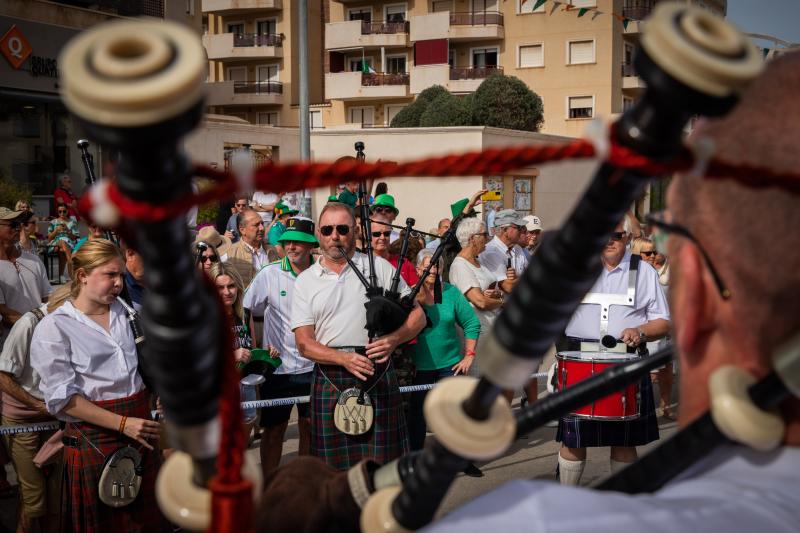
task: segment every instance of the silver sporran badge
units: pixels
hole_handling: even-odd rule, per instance
[[[370,398],[367,393],[362,393],[361,389],[354,387],[345,390],[339,395],[334,412],[334,425],[342,432],[349,435],[360,435],[366,433],[371,429],[374,419],[374,409]]]

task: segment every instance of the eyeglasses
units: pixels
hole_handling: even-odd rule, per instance
[[[4,225],[9,227],[13,230],[15,229],[19,229],[21,226],[21,222],[20,222],[16,220],[11,220],[13,221],[7,221],[6,223],[0,224],[0,225]]]
[[[236,203],[235,206],[238,207],[247,207],[247,203]]]
[[[372,237],[375,238],[383,237],[386,238],[390,238],[392,232],[390,231],[385,231],[383,232],[372,232]]]
[[[609,241],[617,241],[617,242],[622,240],[626,234],[626,232],[614,232],[609,236]]]
[[[641,251],[640,254],[642,256],[649,257],[657,254],[659,252],[655,251]]]
[[[677,224],[665,222],[663,213],[654,213],[646,217],[646,221],[665,233],[656,232],[652,235],[657,251],[661,253],[665,253],[667,234],[676,234],[685,238],[692,242],[699,250],[711,274],[720,295],[722,299],[727,300],[731,298],[731,291],[726,287],[702,245],[692,233],[686,228]]]
[[[375,207],[373,211],[377,213],[393,213],[394,211],[393,209],[389,207],[379,206]]]
[[[490,237],[488,232],[481,232],[483,233],[477,233],[472,235],[475,236],[480,236],[486,238]]]
[[[341,237],[347,235],[350,231],[350,226],[343,224],[337,225],[326,225],[320,227],[320,233],[324,236],[328,236],[332,235],[334,228]]]
[[[203,255],[201,258],[201,263],[205,263],[205,262],[209,261],[212,263],[216,263],[219,261],[219,257],[216,255],[207,256]]]

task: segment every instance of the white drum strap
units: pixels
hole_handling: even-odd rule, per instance
[[[582,302],[584,304],[595,304],[600,305],[600,331],[598,340],[608,335],[608,325],[610,313],[610,306],[615,305],[633,307],[635,303],[636,289],[636,283],[640,258],[638,255],[632,255],[630,259],[630,265],[628,279],[628,285],[626,293],[597,293],[593,292],[587,293]],[[610,350],[598,341],[598,350],[603,352]]]

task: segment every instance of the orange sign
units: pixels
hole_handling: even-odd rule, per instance
[[[32,52],[32,47],[19,29],[14,24],[9,31],[0,40],[0,51],[13,67],[14,69],[18,69],[30,55]]]

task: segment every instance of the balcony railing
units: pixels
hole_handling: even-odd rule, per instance
[[[282,39],[280,35],[266,34],[260,34],[247,33],[243,34],[234,34],[234,47],[246,47],[267,46],[282,47]]]
[[[642,20],[648,17],[654,8],[656,3],[656,0],[623,0],[622,15],[625,18],[633,20]]]
[[[282,94],[282,83],[274,81],[266,81],[262,82],[236,82],[234,85],[234,94]]]
[[[404,21],[402,22],[362,22],[361,27],[361,35],[380,34],[392,34],[409,33],[409,21]]]
[[[503,14],[499,12],[450,12],[450,25],[469,25],[473,26],[494,25],[503,25]]]
[[[635,70],[633,63],[623,63],[622,66],[622,76],[626,77],[629,76],[636,76],[638,75]]]
[[[401,85],[408,85],[410,82],[410,78],[408,73],[362,73],[361,86],[368,86]]]
[[[449,80],[462,80],[483,79],[495,74],[503,74],[503,68],[498,66],[487,66],[485,67],[460,67],[456,68],[454,67],[450,68]]]

